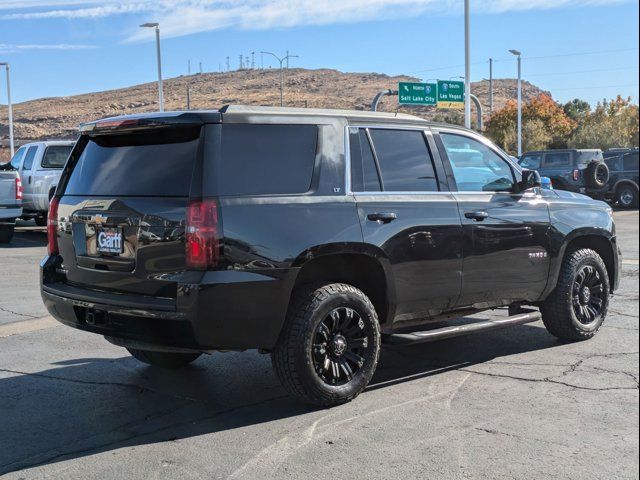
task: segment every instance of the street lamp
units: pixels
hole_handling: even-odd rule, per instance
[[[512,49],[508,51],[517,57],[517,72],[518,76],[517,85],[517,145],[518,157],[522,156],[522,95],[521,72],[521,52],[517,50]]]
[[[286,56],[281,58],[274,54],[275,53],[265,51],[261,51],[261,54],[271,55],[279,62],[280,68],[280,103],[281,107],[284,106],[284,81],[283,62],[287,61],[290,58],[298,58],[300,56],[287,54]]]
[[[464,15],[465,37],[465,80],[464,78],[465,88],[464,108],[465,124],[465,128],[471,128],[471,94],[470,90],[471,86],[470,79],[470,0],[464,0]]]
[[[161,66],[160,36],[159,23],[153,22],[149,23],[145,23],[139,26],[145,28],[155,28],[156,39],[157,55],[158,82],[159,104],[159,112],[164,112],[163,89]]]
[[[8,62],[0,62],[0,66],[5,66],[6,71],[6,75],[8,110],[9,133],[10,145],[10,154],[12,158],[14,154],[14,143],[13,122],[12,105],[11,101],[10,84],[10,67]]]

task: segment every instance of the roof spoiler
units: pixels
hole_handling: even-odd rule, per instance
[[[138,115],[131,115],[107,118],[91,122],[81,124],[79,130],[81,134],[103,134],[129,132],[161,128],[198,126],[207,122],[202,116],[194,112],[170,112],[168,113],[158,113]]]

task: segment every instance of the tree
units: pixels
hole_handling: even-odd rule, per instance
[[[637,147],[639,143],[639,128],[638,105],[632,103],[630,98],[624,99],[619,95],[615,100],[600,102],[592,113],[588,113],[578,126],[569,143],[572,148],[598,148],[604,150],[615,147]]]
[[[576,98],[566,103],[563,107],[565,114],[571,119],[576,122],[583,120],[591,111],[591,107],[589,103],[585,101]]]
[[[522,113],[523,123],[523,147],[525,151],[534,149],[565,148],[571,135],[577,123],[567,116],[564,109],[548,95],[541,94],[523,105]],[[509,101],[505,107],[493,115],[488,123],[486,131],[487,135],[506,150],[515,152],[517,143],[517,105],[515,101]]]

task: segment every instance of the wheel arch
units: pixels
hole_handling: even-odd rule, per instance
[[[361,244],[353,245],[338,244],[340,245],[329,245],[308,251],[301,255],[294,263],[299,269],[291,293],[291,297],[300,286],[318,282],[339,283],[349,284],[364,292],[372,302],[378,314],[380,324],[383,325],[392,320],[395,313],[395,290],[393,278],[388,260],[381,250],[372,245]]]
[[[622,179],[618,181],[617,181],[613,187],[613,191],[616,195],[617,193],[619,188],[623,186],[628,185],[632,187],[638,192],[639,188],[637,184],[632,180],[628,179]]]
[[[605,264],[609,278],[611,292],[616,288],[618,281],[619,270],[618,261],[617,244],[615,235],[606,230],[594,228],[585,228],[573,232],[565,238],[565,240],[558,252],[555,263],[550,272],[550,279],[546,290],[543,295],[543,299],[547,297],[556,286],[562,264],[568,253],[583,248],[588,248],[594,250],[601,257]]]

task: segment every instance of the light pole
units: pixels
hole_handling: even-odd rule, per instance
[[[157,58],[158,80],[159,107],[159,111],[162,112],[164,111],[163,88],[162,78],[161,63],[160,36],[159,24],[155,22],[150,23],[145,23],[139,26],[145,28],[155,28],[156,40]]]
[[[288,58],[300,58],[296,55],[291,55],[287,52],[286,56],[281,58],[274,54],[275,53],[265,51],[261,51],[261,54],[271,55],[279,62],[280,68],[280,106],[283,107],[284,105],[284,77],[283,64],[286,60],[288,65]]]
[[[489,116],[493,115],[492,114],[493,108],[493,58],[490,58],[489,61]]]
[[[12,104],[11,100],[10,83],[10,67],[8,62],[0,62],[0,66],[5,66],[6,71],[6,75],[8,111],[9,132],[10,148],[10,154],[12,158],[14,154],[14,142],[13,123]]]
[[[465,0],[464,5],[465,42],[465,97],[464,106],[465,128],[471,128],[471,119],[470,76],[470,5],[469,7],[470,0]]]
[[[517,50],[512,49],[508,51],[517,57],[517,72],[518,76],[517,85],[517,147],[518,157],[522,156],[522,95],[521,72],[521,52]]]

